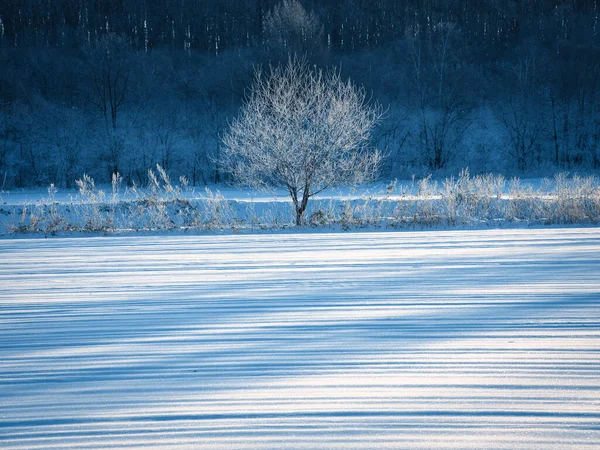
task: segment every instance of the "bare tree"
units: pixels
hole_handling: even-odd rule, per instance
[[[124,102],[129,89],[130,67],[127,40],[115,34],[111,33],[103,37],[90,49],[91,65],[93,80],[90,101],[103,115],[107,124],[111,124],[113,129],[117,129],[117,121],[118,113]]]
[[[228,134],[224,137],[221,162],[223,168],[233,175],[235,181],[255,188],[281,187],[287,189],[294,205],[297,225],[301,225],[304,212],[311,197],[336,184],[364,182],[373,178],[381,162],[380,152],[370,149],[371,132],[382,116],[381,107],[370,102],[362,88],[357,88],[349,81],[343,81],[337,71],[324,72],[310,67],[306,62],[293,58],[285,65],[270,68],[270,73],[265,76],[258,70],[249,96],[237,118],[233,120]]]
[[[299,52],[303,53],[311,51],[320,46],[323,35],[323,27],[317,15],[312,12],[307,12],[298,0],[284,0],[266,14],[264,25],[265,27],[266,36],[271,45],[278,46],[287,52]]]
[[[472,107],[466,98],[464,89],[465,75],[458,55],[460,32],[454,24],[441,22],[434,27],[434,34],[423,42],[418,32],[407,35],[410,48],[410,62],[418,99],[417,108],[419,115],[419,138],[424,151],[427,166],[432,170],[442,169],[452,160],[458,147],[471,123],[470,115]]]
[[[15,151],[17,144],[18,136],[17,138],[18,130],[8,121],[12,116],[10,112],[6,113],[4,110],[8,111],[9,109],[9,105],[0,103],[0,178],[2,181],[0,187],[0,191],[5,187],[8,175],[11,169],[10,158]]]
[[[560,53],[551,55],[554,58],[542,63],[551,70],[549,97],[551,117],[551,137],[554,145],[553,158],[555,165],[570,167],[581,165],[586,163],[596,169],[600,166],[599,152],[600,146],[600,81],[597,75],[600,68],[600,59],[597,52],[575,45],[563,45]]]
[[[535,152],[545,127],[545,118],[541,111],[543,92],[537,74],[537,67],[535,55],[532,51],[528,51],[509,69],[517,88],[511,87],[506,96],[506,100],[498,106],[501,120],[505,127],[508,134],[510,143],[509,148],[512,155],[516,161],[518,170],[524,172],[533,161]]]
[[[104,151],[99,155],[107,166],[109,178],[116,173],[121,173],[125,154],[125,136],[128,131],[118,127],[118,118],[127,97],[131,90],[130,77],[132,71],[130,45],[126,39],[114,33],[108,33],[92,44],[88,50],[90,61],[92,84],[89,94],[89,100],[103,116],[105,124]]]
[[[56,114],[57,118],[48,134],[51,134],[51,142],[56,152],[53,163],[56,168],[56,173],[52,180],[57,186],[64,187],[68,189],[73,187],[77,176],[81,174],[81,162],[84,143],[86,139],[86,128],[78,126],[80,122],[78,120],[78,112],[73,110],[58,110],[61,114]]]

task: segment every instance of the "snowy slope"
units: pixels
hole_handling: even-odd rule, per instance
[[[0,447],[4,449],[129,448],[183,449],[262,448],[486,448],[598,448],[600,444],[600,229],[532,229],[448,232],[245,235],[0,240]]]

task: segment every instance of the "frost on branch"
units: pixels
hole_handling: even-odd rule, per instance
[[[228,134],[223,138],[224,148],[221,165],[238,183],[257,188],[281,187],[288,190],[296,212],[296,224],[300,226],[309,198],[334,185],[365,183],[374,178],[381,161],[381,154],[370,147],[371,132],[382,116],[381,106],[370,102],[364,90],[341,78],[338,71],[323,72],[296,58],[291,58],[285,66],[271,67],[267,76],[258,70],[250,94],[239,115],[232,123]]]

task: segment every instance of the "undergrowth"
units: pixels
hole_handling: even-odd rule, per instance
[[[572,224],[597,224],[600,220],[600,181],[597,177],[560,174],[551,179],[544,180],[538,189],[517,179],[507,180],[500,175],[471,176],[466,168],[456,178],[450,177],[441,182],[433,180],[431,176],[402,185],[393,182],[383,189],[339,199],[313,199],[305,215],[305,227],[338,227],[345,230],[360,228],[412,228],[502,226],[510,224],[539,225]],[[142,187],[134,185],[124,188],[120,174],[113,174],[110,190],[105,191],[96,187],[93,179],[87,175],[76,181],[78,194],[63,203],[56,202],[57,189],[51,184],[46,197],[36,202],[1,208],[0,213],[0,234],[32,233],[54,234],[65,232],[111,233],[132,231],[183,230],[215,231],[229,229],[235,231],[292,228],[295,221],[291,204],[284,202],[261,203],[227,200],[220,192],[207,189],[197,194],[184,177],[175,185],[161,166],[148,170],[148,184]]]

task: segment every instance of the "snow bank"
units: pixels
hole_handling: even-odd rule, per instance
[[[491,175],[471,177],[466,170],[456,178],[449,178],[441,182],[428,178],[408,183],[393,183],[355,190],[349,188],[326,192],[310,201],[304,217],[304,225],[318,229],[396,228],[410,229],[462,227],[488,227],[571,224],[585,225],[596,224],[600,221],[600,182],[599,178],[561,175],[535,183],[523,183],[516,179],[508,181],[500,176]],[[117,178],[108,190],[98,189],[88,176],[79,181],[79,193],[69,196],[61,195],[52,187],[34,203],[19,201],[32,194],[9,194],[0,209],[0,234],[30,233],[61,234],[72,232],[100,232],[104,233],[169,230],[190,231],[231,230],[235,232],[284,229],[294,227],[295,216],[291,202],[285,192],[277,191],[270,195],[230,189],[224,192],[208,189],[198,192],[186,185],[173,185],[162,171],[162,180],[153,175],[149,187],[142,189],[135,187],[123,189]]]

